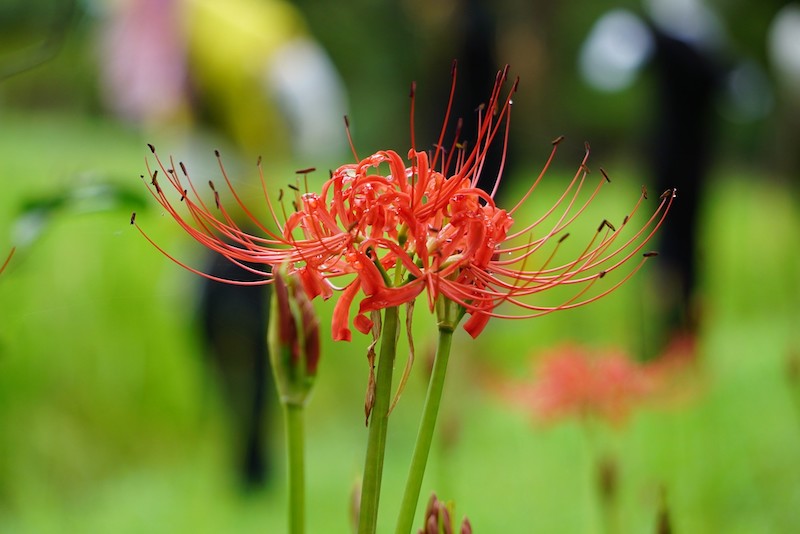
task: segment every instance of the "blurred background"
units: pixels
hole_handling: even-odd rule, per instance
[[[309,181],[319,184],[333,167],[352,160],[341,116],[347,114],[358,155],[409,147],[409,85],[417,81],[417,143],[434,144],[444,116],[453,58],[459,59],[456,111],[469,124],[504,63],[522,80],[514,102],[510,147],[501,198],[514,202],[538,174],[556,137],[566,135],[553,167],[529,206],[531,219],[551,204],[580,163],[586,140],[592,145],[591,169],[605,168],[614,182],[594,203],[586,224],[590,235],[601,218],[622,219],[646,184],[653,200],[667,187],[678,187],[678,203],[656,248],[663,253],[621,290],[591,306],[526,322],[493,321],[477,342],[458,331],[439,429],[423,491],[456,502],[457,515],[467,514],[477,532],[648,532],[668,520],[675,532],[796,532],[800,527],[800,305],[800,194],[800,3],[676,0],[619,1],[343,0],[336,2],[257,0],[0,0],[0,259],[17,247],[0,283],[0,532],[282,532],[285,528],[285,481],[281,420],[268,383],[251,380],[263,370],[261,295],[226,296],[165,258],[130,226],[130,213],[162,247],[197,268],[218,268],[159,208],[142,183],[148,142],[186,164],[197,183],[222,179],[212,151],[219,149],[236,190],[258,199],[258,155],[272,188],[294,182],[296,169],[315,167]],[[349,497],[360,476],[366,437],[362,409],[368,373],[363,337],[335,345],[323,331],[323,361],[308,415],[309,532],[350,532]],[[635,362],[680,361],[666,392],[639,403],[622,424],[578,416],[546,424],[503,392],[534,381],[541,357],[572,343],[591,353],[617,349]],[[421,307],[414,320],[418,363],[391,425],[379,529],[393,525],[422,403],[436,326]],[[207,311],[223,306],[238,320],[220,325]],[[605,486],[596,482],[604,462],[609,450],[614,462]],[[317,303],[323,326],[329,324],[332,303]]]

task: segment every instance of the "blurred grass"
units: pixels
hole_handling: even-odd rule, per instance
[[[3,111],[0,133],[0,246],[7,250],[21,208],[104,183],[117,192],[100,204],[73,199],[52,210],[37,238],[20,246],[0,286],[0,532],[282,532],[285,524],[282,458],[278,456],[272,485],[261,493],[245,496],[237,492],[230,462],[224,414],[198,352],[192,315],[198,281],[160,255],[128,224],[130,212],[170,251],[199,263],[201,255],[154,206],[138,179],[147,151],[141,138],[112,124],[58,115],[18,115]],[[677,532],[793,532],[800,529],[800,412],[796,411],[784,372],[785,356],[800,345],[795,329],[800,266],[796,249],[800,228],[795,200],[769,181],[745,172],[724,170],[711,185],[702,230],[706,302],[701,361],[685,398],[644,410],[605,440],[620,458],[623,532],[652,532],[662,486]],[[593,306],[532,321],[493,321],[477,342],[458,332],[440,427],[445,437],[436,444],[423,490],[457,502],[457,515],[468,514],[477,532],[600,532],[600,516],[591,486],[593,449],[581,427],[573,421],[546,428],[532,424],[526,414],[495,399],[484,387],[488,374],[521,376],[537,351],[570,340],[639,350],[652,343],[659,292],[642,272],[625,289]],[[363,394],[366,383],[365,340],[358,336],[352,344],[325,342],[320,379],[308,413],[309,532],[348,532],[348,498],[360,472],[364,445]],[[385,532],[394,521],[425,386],[422,370],[433,343],[431,320],[421,302],[415,317],[418,364],[390,428],[380,527]],[[640,186],[624,163],[605,164],[616,180],[597,202],[589,227],[609,213],[623,215],[636,200]],[[275,416],[273,442],[280,454],[280,423]],[[546,181],[549,185],[570,174],[555,170]],[[332,302],[319,308],[329,318]]]

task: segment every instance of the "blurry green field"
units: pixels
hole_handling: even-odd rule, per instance
[[[200,253],[149,200],[137,176],[144,171],[145,141],[112,126],[64,118],[4,115],[0,116],[0,258],[11,246],[14,227],[34,236],[28,243],[17,238],[18,251],[0,283],[0,532],[281,532],[285,530],[281,427],[276,413],[274,425],[275,469],[272,486],[260,494],[241,496],[233,479],[222,407],[198,352],[192,314],[198,280],[159,255],[129,224],[130,212],[170,250],[199,262]],[[642,410],[611,439],[621,459],[622,532],[653,532],[661,487],[665,490],[676,533],[798,532],[800,526],[800,391],[789,389],[784,371],[787,354],[799,351],[800,220],[796,200],[765,177],[725,170],[711,187],[703,225],[704,281],[707,299],[701,361],[690,393],[679,401]],[[423,490],[456,501],[458,514],[468,514],[476,532],[601,532],[599,510],[590,486],[593,452],[579,423],[569,422],[546,428],[533,424],[525,414],[501,403],[481,387],[483,369],[515,377],[524,374],[535,351],[571,340],[640,349],[657,330],[648,324],[657,293],[644,272],[627,287],[597,305],[528,322],[492,322],[477,342],[458,332],[440,426],[449,438],[435,446]],[[363,422],[363,395],[367,377],[363,338],[348,344],[326,342],[318,386],[308,412],[309,532],[349,533],[348,510],[352,487],[359,478],[366,433]],[[393,525],[425,387],[422,366],[417,365],[406,393],[391,419],[380,531]],[[623,214],[638,196],[639,183],[617,167],[618,180],[598,200],[600,210]],[[87,197],[71,198],[18,226],[22,207],[67,197],[77,189]],[[430,349],[432,329],[421,305],[415,320],[420,362]],[[111,184],[110,192],[97,195],[97,184]],[[319,309],[329,317],[330,302]],[[287,170],[267,167],[268,175]]]

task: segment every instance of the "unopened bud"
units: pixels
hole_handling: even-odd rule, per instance
[[[270,357],[278,391],[282,402],[288,404],[302,405],[306,402],[316,375],[320,355],[319,324],[312,305],[303,288],[299,278],[295,275],[286,275],[284,269],[276,269],[274,273],[274,282],[271,302],[269,336]]]
[[[446,503],[438,499],[433,493],[428,502],[425,512],[423,528],[418,531],[418,534],[455,534],[455,530],[453,526],[453,518],[454,506],[452,502]],[[468,519],[464,518],[460,530],[460,534],[472,534],[472,528]]]

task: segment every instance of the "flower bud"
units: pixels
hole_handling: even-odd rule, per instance
[[[270,357],[278,391],[282,403],[302,405],[306,402],[316,376],[320,354],[319,325],[313,307],[304,290],[300,279],[295,275],[285,275],[285,268],[275,270],[270,312],[269,339]]]
[[[429,500],[426,508],[423,528],[418,531],[418,534],[455,534],[453,511],[454,507],[453,503],[446,503],[438,499],[434,492]],[[468,519],[464,518],[460,530],[461,534],[471,534],[472,528]]]

